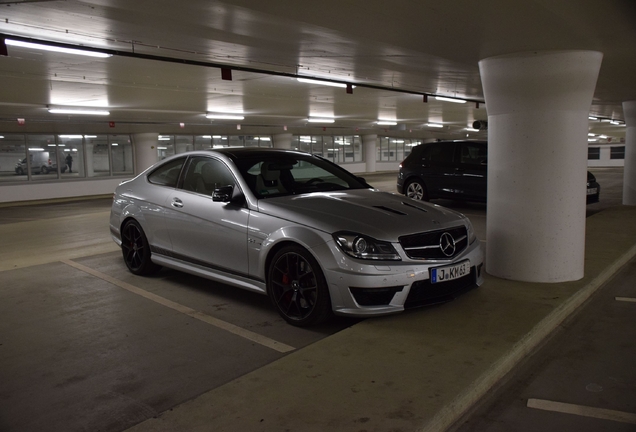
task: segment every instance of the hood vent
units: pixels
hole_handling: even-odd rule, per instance
[[[408,207],[419,210],[423,212],[427,212],[427,210],[409,203],[406,202],[402,202],[402,204]]]
[[[407,214],[385,206],[372,206],[375,208],[389,212],[395,214],[399,215],[404,216]]]

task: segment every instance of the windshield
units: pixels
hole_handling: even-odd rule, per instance
[[[305,156],[296,154],[292,155],[266,155],[259,157],[240,158],[234,161],[241,174],[257,198],[265,198],[319,192],[370,188],[364,181],[329,161],[310,155]]]

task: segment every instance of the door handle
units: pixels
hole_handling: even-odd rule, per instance
[[[176,208],[183,208],[183,203],[180,199],[176,198],[173,198],[171,205]]]

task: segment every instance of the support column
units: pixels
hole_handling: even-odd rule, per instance
[[[636,100],[632,101],[623,102],[623,109],[626,125],[625,153],[624,170],[623,195],[623,205],[636,205]]]
[[[602,59],[602,53],[590,51],[554,51],[550,52],[533,52],[487,58],[479,62],[480,70],[488,112],[488,152],[487,253],[486,264],[489,274],[508,279],[533,282],[561,282],[582,279],[584,272],[588,115]]]
[[[158,161],[157,152],[158,139],[159,133],[140,133],[132,135],[132,140],[135,151],[135,175],[140,173],[147,168]]]
[[[376,152],[377,134],[371,134],[369,135],[363,135],[361,136],[364,152],[364,160],[366,165],[365,172],[369,173],[376,172]]]
[[[273,143],[272,143],[274,148],[283,149],[291,149],[292,147],[292,141],[293,135],[291,134],[285,133],[287,134],[279,134],[273,135],[272,140],[273,138]]]

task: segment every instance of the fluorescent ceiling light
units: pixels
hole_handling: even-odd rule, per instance
[[[611,119],[610,123],[616,125],[620,125],[621,123],[620,121],[612,120]]]
[[[464,129],[467,131],[472,132],[479,132],[479,129],[471,128],[472,127],[468,127]]]
[[[269,137],[260,137],[260,140],[263,141],[271,141],[271,138]]]
[[[158,150],[167,150],[167,147],[157,147]]]
[[[244,120],[244,118],[243,113],[239,113],[237,112],[233,113],[223,112],[207,112],[206,117],[206,118],[210,119],[214,119],[237,120]]]
[[[32,151],[36,151],[36,152],[40,151],[44,151],[44,149],[42,148],[30,148],[27,150]]]
[[[588,142],[595,142],[598,140],[594,138],[590,138],[589,137]]]
[[[599,136],[598,138],[602,139],[606,139],[609,137],[605,135],[599,135]]]
[[[383,120],[379,119],[376,123],[378,125],[397,125],[397,123],[396,121],[388,120]]]
[[[111,112],[104,110],[89,109],[69,108],[49,108],[48,111],[54,114],[69,114],[74,115],[72,114],[83,115],[109,115]]]
[[[297,78],[297,81],[304,83],[321,85],[334,87],[343,88],[347,88],[347,84],[334,82],[317,80],[313,79],[301,78]],[[351,88],[355,88],[354,84]]]
[[[440,96],[435,96],[435,99],[439,101],[443,101],[457,103],[466,103],[466,100],[459,99],[453,98],[444,97]]]
[[[400,144],[400,143],[404,143],[404,140],[392,140],[392,142]]]
[[[118,143],[111,143],[111,146],[118,146]]]
[[[593,116],[589,116],[588,119],[591,120],[598,120],[598,118]]]
[[[596,135],[592,133],[588,133],[588,136],[592,137],[596,136]]]
[[[101,58],[107,58],[112,56],[111,54],[103,53],[104,52],[89,51],[80,49],[68,48],[51,45],[47,45],[35,43],[19,41],[10,39],[5,39],[6,45],[42,50],[46,51],[55,52],[78,55]]]
[[[80,139],[84,137],[81,135],[59,135],[60,138],[69,139]]]
[[[308,122],[313,123],[334,123],[336,119],[332,118],[324,118],[314,117],[310,117],[308,120]]]
[[[436,123],[426,123],[426,126],[430,127],[441,128],[445,125],[437,123]]]
[[[0,139],[4,139],[4,136],[0,136]]]
[[[171,140],[170,136],[159,136],[158,139],[160,141],[167,141]]]

